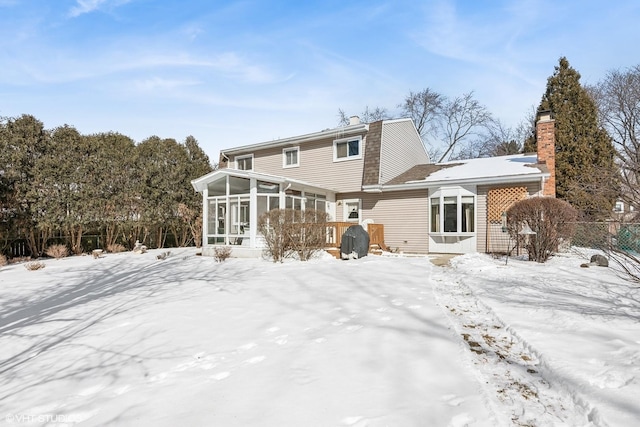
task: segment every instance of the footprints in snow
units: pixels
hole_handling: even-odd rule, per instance
[[[450,395],[444,395],[441,400],[448,405],[453,407],[457,407],[458,406],[466,400],[453,394],[448,394]]]
[[[358,313],[344,313],[344,307],[334,307],[330,312],[337,314],[333,321],[328,322],[324,327],[304,329],[301,339],[286,333],[277,326],[270,327],[263,332],[262,339],[243,344],[230,351],[223,354],[207,355],[203,352],[197,353],[187,360],[176,365],[170,369],[147,378],[150,383],[164,382],[181,372],[198,370],[207,371],[218,369],[206,377],[210,381],[223,381],[232,376],[236,370],[259,364],[267,360],[267,356],[259,351],[265,344],[280,347],[287,347],[292,343],[324,344],[334,333],[356,333],[366,326],[356,320],[362,315]],[[422,306],[416,303],[408,304],[405,298],[395,297],[385,294],[379,294],[379,298],[386,300],[386,305],[375,308],[373,316],[383,322],[391,321],[396,310],[419,310]],[[120,390],[117,394],[123,394],[129,391],[129,385]],[[310,382],[298,378],[293,381],[304,384]],[[412,289],[416,293],[423,295],[429,292]],[[417,296],[417,303],[424,298]],[[350,425],[361,425],[360,421]]]
[[[587,419],[587,408],[575,401],[571,393],[558,386],[553,386],[540,370],[550,369],[542,364],[536,352],[522,339],[502,324],[493,311],[479,300],[463,282],[457,281],[455,286],[446,285],[442,279],[435,284],[436,298],[449,316],[456,331],[467,345],[474,365],[486,386],[490,398],[508,408],[507,413],[511,413],[511,422],[520,425],[541,425],[572,424],[575,419]],[[466,425],[465,419],[459,418],[461,424],[457,424],[452,421],[451,425]],[[534,401],[540,404],[532,407],[526,401]],[[449,400],[448,404],[453,404],[456,400]]]

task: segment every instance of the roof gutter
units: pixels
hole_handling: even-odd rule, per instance
[[[296,137],[292,137],[242,146],[221,150],[220,153],[225,156],[228,156],[249,151],[271,147],[286,146],[286,145],[302,143],[326,138],[333,135],[339,138],[361,133],[368,130],[368,124],[361,123],[340,128],[325,130]]]
[[[387,185],[382,184],[363,186],[362,190],[367,193],[377,193],[393,191],[399,191],[417,189],[427,189],[435,187],[458,185],[485,185],[492,184],[515,183],[530,182],[539,179],[543,180],[549,177],[550,173],[540,173],[542,174],[513,175],[497,177],[477,178],[471,178],[456,180],[422,181],[414,181],[402,184]]]
[[[323,192],[335,194],[339,192],[334,189],[322,187],[311,183],[295,179],[288,178],[280,176],[265,174],[253,171],[241,170],[225,168],[214,171],[202,177],[192,180],[191,183],[195,191],[201,192],[206,188],[208,184],[215,175],[225,175],[250,179],[252,178],[261,181],[266,181],[274,183],[311,189],[316,192]]]

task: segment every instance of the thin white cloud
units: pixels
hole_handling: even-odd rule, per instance
[[[109,6],[116,7],[127,3],[131,0],[76,0],[76,4],[69,12],[69,16],[73,18],[77,17],[84,14],[90,13],[103,8],[105,6]]]
[[[199,24],[194,23],[190,23],[183,28],[182,31],[190,41],[194,41],[195,40],[201,35],[205,33],[205,32],[201,25]]]
[[[497,14],[495,10],[485,12],[478,11],[464,15],[457,8],[455,2],[448,0],[441,0],[425,11],[425,24],[423,29],[414,32],[412,36],[415,42],[430,53],[443,58],[467,63],[466,67],[475,67],[513,76],[529,85],[535,85],[539,78],[532,75],[529,65],[532,59],[549,52],[549,46],[539,43],[540,37],[536,32],[540,30],[541,20],[547,16],[541,12],[547,7],[539,0],[529,0],[516,6],[507,4]],[[534,39],[530,34],[536,34]]]
[[[36,59],[29,52],[22,56],[12,58],[13,69],[20,69],[22,74],[19,80],[26,84],[29,80],[44,84],[66,83],[103,77],[120,73],[144,73],[164,71],[170,74],[179,68],[186,76],[201,75],[203,69],[210,69],[212,76],[236,82],[262,85],[282,82],[291,78],[291,73],[282,73],[268,64],[264,64],[236,52],[224,52],[216,55],[202,56],[196,53],[187,52],[181,53],[156,53],[139,50],[125,51],[108,51],[97,57],[88,57],[84,52],[59,51],[41,51]],[[4,79],[4,73],[0,72],[0,80]],[[47,64],[46,68],[41,67],[43,63]]]
[[[169,91],[181,88],[199,85],[201,82],[193,80],[170,79],[158,77],[152,77],[135,81],[135,85],[139,91]]]
[[[76,6],[72,7],[69,13],[70,17],[76,17],[83,14],[92,12],[100,7],[100,5],[106,2],[108,0],[77,0]]]

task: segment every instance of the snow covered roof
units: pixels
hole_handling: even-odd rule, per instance
[[[515,182],[530,181],[550,176],[545,164],[538,163],[536,154],[519,154],[514,155],[472,159],[431,164],[418,165],[387,182],[383,187],[409,186],[432,186],[446,184],[498,182]]]

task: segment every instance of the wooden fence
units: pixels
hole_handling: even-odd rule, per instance
[[[333,248],[341,248],[341,239],[343,235],[349,227],[356,224],[349,222],[329,222],[327,228],[327,246]],[[369,223],[367,226],[367,231],[370,238],[370,247],[374,247],[376,246],[384,250],[388,250],[384,242],[384,224],[377,224]]]

